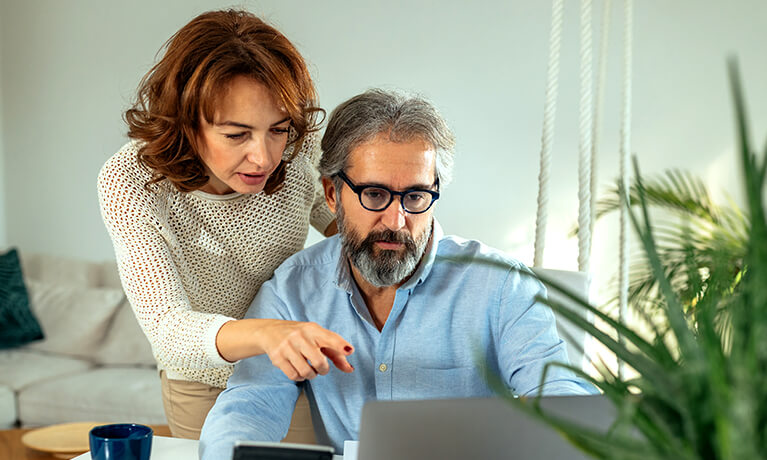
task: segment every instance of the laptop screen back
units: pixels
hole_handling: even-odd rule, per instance
[[[587,459],[587,457],[566,441],[554,430],[502,400],[493,399],[471,399],[404,401],[376,401],[366,404],[362,411],[358,460],[419,460],[437,458],[444,460],[463,460],[476,458],[485,460],[534,459],[566,460]],[[553,412],[586,423],[594,428],[607,429],[614,419],[614,409],[610,401],[600,395],[590,396],[564,396],[544,398],[542,405]]]

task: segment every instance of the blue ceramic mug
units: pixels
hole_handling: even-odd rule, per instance
[[[94,427],[89,434],[89,441],[92,460],[149,460],[151,451],[153,431],[150,427],[138,424],[111,424]]]

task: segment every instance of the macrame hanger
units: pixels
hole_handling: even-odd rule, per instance
[[[542,135],[542,144],[540,158],[539,185],[537,205],[534,258],[533,267],[541,267],[543,262],[543,254],[545,243],[546,226],[548,217],[548,195],[551,155],[551,148],[554,132],[558,91],[559,70],[562,28],[563,20],[563,0],[553,0],[548,67],[547,72],[547,82],[545,96]]]
[[[579,196],[578,238],[579,252],[578,261],[579,271],[589,272],[591,245],[591,232],[594,216],[591,205],[593,181],[592,166],[593,137],[595,128],[593,115],[594,109],[592,59],[592,35],[591,28],[592,4],[591,0],[581,0],[580,90],[579,119]],[[556,114],[556,102],[558,94],[560,53],[563,18],[563,0],[554,0],[552,6],[552,19],[549,56],[540,163],[538,201],[535,238],[534,267],[542,267],[546,228],[548,216],[549,184],[551,157],[551,148],[553,140]]]
[[[628,207],[630,203],[629,158],[631,147],[632,78],[633,28],[633,0],[624,0],[624,51],[623,72],[624,70],[622,113],[621,122],[620,180],[623,185],[624,198],[627,204],[620,207],[620,240],[619,295],[619,319],[621,323],[625,324],[628,318],[629,264],[628,241]],[[623,381],[625,372],[625,363],[619,360],[618,371],[619,378]],[[624,336],[618,335],[620,343],[625,344]]]
[[[606,74],[607,49],[612,5],[611,0],[604,0],[598,65],[599,69],[595,97],[593,92],[592,31],[592,0],[580,0],[580,73],[578,195],[578,263],[579,271],[589,278],[591,247],[595,219],[596,173],[596,162],[601,131],[602,112]],[[545,243],[548,212],[551,153],[554,135],[559,83],[561,42],[563,25],[564,0],[553,0],[546,92],[545,96],[536,221],[534,261],[533,265],[537,270],[542,266]],[[625,7],[624,16],[625,25],[623,67],[624,72],[621,129],[621,182],[628,184],[628,156],[630,151],[631,99],[633,0],[624,0]],[[627,209],[621,208],[619,283],[619,314],[621,322],[627,320],[628,278],[628,228]],[[622,378],[624,371],[624,363],[619,361],[618,374]],[[628,185],[623,190],[628,194]]]
[[[578,192],[579,202],[578,225],[578,271],[589,273],[591,245],[591,220],[592,214],[590,209],[591,199],[591,163],[593,124],[593,110],[594,102],[592,89],[593,85],[592,58],[592,32],[591,28],[592,6],[592,0],[581,0],[581,14],[580,21],[581,25],[580,42],[580,92],[579,115],[579,159]]]
[[[609,42],[610,22],[610,16],[612,9],[612,0],[604,0],[601,27],[600,48],[598,56],[598,76],[596,90],[596,98],[594,110],[593,127],[593,138],[591,160],[590,201],[590,234],[593,235],[594,230],[598,178],[597,175],[597,168],[598,148],[601,139],[602,117],[607,70],[607,46]]]

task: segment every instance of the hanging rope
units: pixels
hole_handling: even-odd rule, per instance
[[[580,79],[579,154],[579,187],[578,191],[579,203],[578,228],[578,244],[579,248],[578,261],[579,271],[588,272],[589,268],[591,247],[591,213],[590,209],[591,195],[591,163],[593,108],[594,102],[592,92],[593,79],[592,64],[592,33],[591,26],[592,4],[591,0],[581,0],[580,71]]]
[[[631,149],[631,121],[632,99],[632,78],[633,20],[633,0],[624,0],[624,62],[623,101],[621,125],[620,173],[621,181],[624,186],[625,202],[630,203],[629,157]],[[626,324],[628,313],[629,268],[628,237],[628,210],[626,206],[622,206],[620,210],[620,229],[619,308],[619,319],[622,324]],[[618,376],[622,381],[625,373],[625,363],[619,360]],[[619,335],[619,342],[625,343],[624,338]]]
[[[550,35],[550,45],[545,98],[543,127],[542,132],[542,145],[540,159],[538,202],[536,221],[534,260],[534,267],[540,267],[543,262],[543,252],[545,244],[545,238],[547,218],[548,192],[551,157],[551,148],[554,132],[556,109],[556,103],[558,92],[559,69],[563,15],[563,0],[553,0],[552,11],[552,19]]]
[[[592,0],[581,0],[580,23],[580,90],[579,113],[579,191],[578,238],[579,250],[578,261],[579,271],[588,273],[590,266],[591,242],[595,219],[596,167],[606,75],[606,64],[610,17],[612,8],[611,0],[605,0],[602,21],[599,61],[599,71],[596,102],[592,93],[593,79],[591,50],[592,46]],[[547,213],[549,175],[557,98],[563,12],[563,0],[553,0],[549,57],[541,152],[535,243],[534,266],[539,268],[543,261]],[[625,194],[629,193],[628,161],[631,148],[632,72],[633,25],[633,0],[624,0],[624,63],[623,101],[621,125],[620,172]],[[625,324],[627,317],[628,285],[628,217],[626,207],[622,207],[620,215],[619,313],[620,321]],[[618,359],[618,377],[624,380],[625,364]],[[619,334],[619,340],[625,340]]]
[[[594,232],[594,226],[596,218],[596,202],[598,178],[597,175],[597,169],[598,147],[600,143],[602,123],[602,115],[607,69],[607,48],[609,36],[610,22],[610,16],[612,9],[612,4],[611,0],[605,0],[603,4],[603,11],[601,27],[600,50],[598,56],[599,62],[598,66],[597,93],[594,111],[594,119],[592,133],[593,138],[591,158],[590,201],[590,225],[589,230],[592,236]]]

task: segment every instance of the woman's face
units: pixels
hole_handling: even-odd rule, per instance
[[[278,105],[266,87],[255,79],[243,76],[237,76],[232,80],[217,104],[212,124],[201,117],[200,142],[200,156],[211,180],[200,190],[214,194],[225,194],[234,192],[255,194],[262,191],[268,177],[278,166],[287,143],[290,120],[284,108]]]

